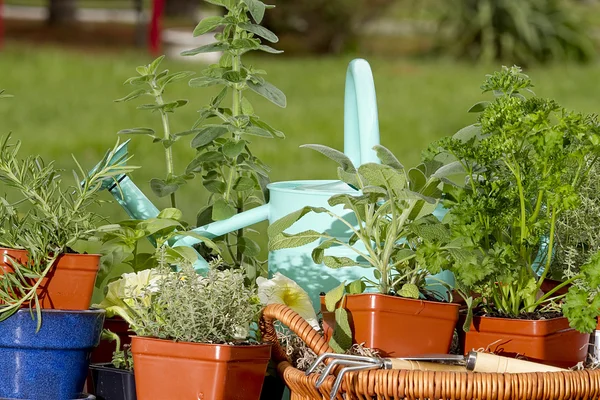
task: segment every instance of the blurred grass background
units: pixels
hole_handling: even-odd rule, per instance
[[[286,140],[252,138],[254,152],[272,167],[271,181],[302,179],[335,179],[336,166],[319,154],[298,148],[301,144],[318,143],[343,149],[343,104],[345,75],[348,62],[357,56],[367,58],[373,69],[378,99],[380,129],[382,144],[390,148],[405,165],[412,166],[419,162],[420,153],[431,141],[450,134],[475,121],[475,115],[466,112],[472,104],[482,99],[480,86],[486,74],[500,68],[502,63],[477,63],[423,55],[420,51],[431,39],[417,30],[414,35],[406,37],[384,37],[363,34],[358,51],[336,55],[268,56],[248,58],[246,62],[268,71],[268,79],[286,93],[289,107],[281,109],[251,94],[256,114],[286,134]],[[92,168],[117,140],[116,132],[124,128],[149,127],[161,132],[159,115],[135,109],[142,102],[116,103],[112,100],[125,96],[131,88],[121,85],[127,78],[136,74],[134,67],[151,62],[151,57],[141,50],[134,50],[126,46],[114,48],[58,45],[38,42],[30,40],[10,40],[0,53],[0,87],[16,98],[0,101],[0,134],[12,132],[15,138],[23,141],[22,154],[35,153],[67,170],[73,168],[72,153],[85,168]],[[538,95],[554,98],[565,107],[584,112],[596,112],[599,105],[596,84],[600,77],[600,69],[596,61],[588,64],[561,63],[527,68],[526,72],[532,77]],[[147,182],[154,177],[165,178],[163,147],[151,143],[148,137],[134,136],[130,145],[131,163],[142,167],[133,174],[133,179],[159,208],[168,207],[168,200],[154,197]],[[197,118],[196,110],[207,104],[215,90],[190,88],[184,81],[171,86],[165,96],[167,100],[186,99],[190,102],[171,117],[174,132],[188,130]],[[440,0],[423,0],[418,6],[406,6],[406,2],[398,1],[385,16],[385,20],[417,22],[437,20]],[[195,225],[195,213],[204,206],[207,194],[197,180],[178,190],[178,204],[190,224]],[[600,26],[600,2],[584,5],[573,3],[574,10],[596,29]],[[180,172],[194,156],[187,137],[174,145],[176,167]],[[198,73],[206,66],[196,63],[167,60],[162,65],[172,71],[190,70]],[[128,217],[116,203],[107,203],[99,211],[112,222]],[[12,4],[38,5],[42,0],[8,0]],[[80,4],[93,7],[99,2],[95,0],[80,0]],[[77,35],[66,29],[62,35]],[[110,200],[110,196],[104,192],[103,199]]]

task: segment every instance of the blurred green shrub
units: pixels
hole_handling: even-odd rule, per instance
[[[565,0],[444,0],[443,5],[443,16],[440,22],[436,47],[457,57],[485,61],[500,60],[522,65],[538,62],[560,61],[564,60],[587,61],[595,57],[595,47],[584,24],[578,20]]]
[[[317,53],[339,53],[352,48],[356,45],[359,33],[366,23],[382,15],[391,5],[399,0],[277,0],[275,8],[265,15],[264,24],[281,38],[286,51],[293,51]]]

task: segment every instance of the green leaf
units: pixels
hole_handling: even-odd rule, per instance
[[[239,83],[244,81],[245,79],[245,75],[238,71],[226,71],[222,76],[222,78],[229,82],[234,83]]]
[[[148,66],[147,73],[150,75],[154,75],[156,72],[160,64],[166,56],[162,55],[153,60],[152,63]]]
[[[218,199],[213,205],[212,215],[212,219],[215,221],[225,220],[232,217],[236,215],[237,211],[233,206],[223,199]]]
[[[347,257],[325,256],[323,259],[323,263],[328,267],[333,269],[337,269],[345,267],[361,266],[357,261]]]
[[[454,161],[439,168],[432,176],[436,178],[445,178],[458,175],[464,175],[466,172],[462,164],[458,161]]]
[[[408,172],[408,176],[410,181],[409,187],[411,191],[420,192],[422,188],[426,185],[427,179],[424,173],[419,169],[415,168],[411,168]]]
[[[461,141],[465,143],[474,138],[477,138],[481,136],[481,126],[478,124],[473,124],[468,126],[461,129],[453,135],[453,138]]]
[[[475,104],[467,111],[470,113],[476,113],[484,111],[486,107],[491,103],[487,101],[483,101]]]
[[[346,284],[344,281],[340,285],[332,289],[326,293],[325,298],[325,302],[326,308],[329,312],[336,310],[336,304],[341,301],[344,296]]]
[[[365,178],[369,185],[378,186],[392,190],[397,194],[401,191],[406,188],[406,178],[404,174],[393,168],[386,165],[373,163],[367,163],[362,165],[358,168],[358,172]]]
[[[190,87],[200,87],[198,88],[214,86],[225,83],[226,82],[222,79],[218,79],[213,77],[207,76],[202,76],[204,77],[199,77],[190,79],[189,83],[188,83]]]
[[[189,78],[189,77],[194,75],[196,73],[189,71],[180,71],[182,72],[178,72],[167,75],[158,80],[158,84],[162,86],[164,86],[170,83]]]
[[[377,145],[373,148],[376,152],[378,157],[382,163],[391,167],[399,171],[403,171],[404,167],[398,160],[390,150],[381,145]]]
[[[255,83],[251,81],[246,81],[249,88],[258,94],[264,97],[276,105],[280,107],[285,108],[287,103],[286,97],[284,93],[279,89],[273,85],[268,82],[259,83]]]
[[[192,263],[198,260],[198,254],[193,248],[186,246],[179,246],[175,247],[168,247],[166,251],[167,253],[167,261],[170,263],[178,263],[183,260],[185,260]]]
[[[227,43],[217,42],[205,45],[189,50],[181,52],[181,56],[192,56],[203,53],[219,52],[228,50],[229,46]]]
[[[238,140],[240,141],[235,141],[226,143],[222,148],[222,151],[225,156],[231,158],[235,158],[240,154],[242,153],[245,148],[246,144],[246,141],[242,140]]]
[[[217,194],[222,194],[226,191],[226,186],[224,182],[217,180],[206,180],[202,182],[204,186],[209,192]]]
[[[242,176],[243,177],[238,177],[233,186],[233,189],[237,191],[245,191],[249,190],[254,189],[255,185],[256,185],[255,181],[250,178]]]
[[[258,50],[262,50],[261,51],[273,54],[277,54],[284,53],[282,52],[284,51],[275,49],[267,45],[260,45],[258,48]]]
[[[352,334],[347,311],[342,308],[337,308],[335,312],[336,325],[334,331],[330,340],[329,344],[336,352],[340,353],[344,353],[352,347]]]
[[[247,127],[244,131],[244,134],[248,134],[250,135],[269,138],[273,138],[273,135],[267,130],[254,126],[249,126],[251,127]]]
[[[343,153],[337,150],[323,145],[313,144],[308,144],[300,146],[302,148],[308,148],[317,151],[332,160],[338,163],[345,172],[356,173],[356,169],[351,160]]]
[[[242,97],[241,103],[242,113],[246,115],[250,115],[254,114],[254,109],[252,105],[248,100],[246,97]]]
[[[145,221],[140,224],[141,228],[145,231],[147,235],[151,235],[155,233],[164,229],[171,228],[178,228],[182,227],[181,223],[177,221],[170,219],[165,219],[153,218]]]
[[[229,131],[226,126],[218,125],[208,125],[200,129],[200,131],[194,138],[191,142],[191,148],[197,148],[205,146],[213,142],[217,138],[225,134]]]
[[[203,163],[207,163],[209,162],[213,163],[215,162],[219,163],[221,162],[225,162],[225,158],[221,152],[215,151],[210,151],[202,153],[200,155],[196,157],[196,159]]]
[[[272,32],[263,26],[249,23],[241,23],[237,25],[240,27],[240,28],[252,33],[262,38],[263,38],[272,43],[278,43],[278,37]]]
[[[359,294],[363,293],[366,289],[366,284],[361,280],[363,279],[357,279],[346,286],[346,292],[349,294]]]
[[[321,242],[318,246],[313,249],[311,256],[316,264],[322,264],[325,250],[333,246],[342,245],[344,244],[337,239],[332,238]]]
[[[396,293],[400,296],[406,298],[419,299],[420,295],[420,292],[418,286],[414,284],[410,283],[407,283],[402,286],[402,288]]]
[[[177,220],[177,221],[181,220],[183,215],[181,211],[179,209],[175,208],[168,208],[161,210],[158,215],[157,218],[170,219]]]
[[[274,222],[268,226],[267,230],[269,238],[274,238],[290,227],[296,222],[309,213],[312,212],[318,213],[327,212],[327,209],[321,208],[306,206],[279,219]]]
[[[212,222],[214,222],[212,218],[212,205],[208,206],[206,206],[199,211],[196,218],[196,226],[201,227],[208,224]]]
[[[257,24],[261,23],[264,16],[265,10],[265,4],[258,0],[243,0],[247,7],[254,20]]]
[[[152,137],[156,136],[155,135],[155,131],[153,129],[140,127],[141,128],[133,128],[120,130],[120,131],[116,133],[120,135],[123,134],[141,134],[148,135]]]
[[[206,33],[212,31],[223,23],[223,18],[219,16],[210,16],[212,17],[207,17],[203,19],[198,23],[193,32],[193,36],[196,37]]]
[[[181,137],[193,134],[196,134],[200,132],[202,130],[200,129],[192,129],[190,130],[184,131],[172,134],[172,136],[177,137]]]
[[[164,197],[169,195],[174,192],[178,189],[179,185],[172,183],[167,184],[164,180],[153,178],[150,182],[150,186],[153,192],[159,197]]]
[[[240,249],[243,254],[248,257],[257,257],[260,253],[260,246],[254,241],[246,236],[243,236],[238,239],[237,248]]]
[[[132,100],[137,98],[148,93],[149,92],[145,89],[138,89],[133,91],[126,96],[116,100],[113,101],[117,102],[124,102]]]
[[[276,137],[279,138],[285,138],[285,136],[282,132],[275,129],[265,122],[259,119],[255,116],[251,116],[250,119],[251,123],[255,126],[264,129],[268,131]]]
[[[308,230],[294,234],[282,233],[271,238],[269,242],[269,250],[272,251],[290,248],[295,248],[300,247],[313,242],[326,236],[316,231],[312,230]]]

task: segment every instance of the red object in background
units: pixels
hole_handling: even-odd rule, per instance
[[[155,56],[159,55],[160,51],[162,25],[161,24],[162,17],[164,10],[165,4],[165,0],[153,0],[152,11],[149,33],[149,50],[151,54]]]
[[[0,48],[2,48],[4,36],[3,16],[3,0],[0,0]]]

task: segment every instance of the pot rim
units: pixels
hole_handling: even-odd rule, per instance
[[[380,296],[386,298],[403,300],[409,302],[433,304],[434,305],[446,305],[451,306],[454,308],[459,308],[460,304],[449,302],[441,301],[437,301],[422,299],[414,299],[391,295],[379,293],[362,293],[358,294],[346,294],[346,296],[355,298],[360,297],[378,297]],[[320,294],[320,298],[323,299],[326,297]]]
[[[46,313],[53,314],[102,314],[107,312],[103,309],[98,309],[76,310],[70,310],[50,309],[41,309],[41,314],[48,314]],[[21,308],[14,314],[21,313],[26,313],[24,312],[30,313],[29,308]]]
[[[561,320],[567,320],[567,318],[563,316],[560,317],[541,319],[536,320],[532,319],[525,319],[515,318],[501,317],[479,316],[473,316],[471,320],[480,319],[498,321],[508,321],[538,323],[549,323]],[[460,312],[460,318],[464,318],[465,314]]]
[[[99,257],[103,256],[101,254],[91,253],[63,253],[62,252],[61,257],[70,256],[88,256]],[[19,252],[28,253],[28,249],[22,249],[16,248],[4,247],[0,246],[0,254],[5,253],[8,251],[12,251]]]
[[[157,342],[170,342],[174,344],[199,345],[210,347],[220,347],[224,346],[230,348],[248,348],[269,347],[273,345],[270,343],[263,343],[240,345],[218,344],[211,343],[189,342],[180,341],[180,342],[170,339],[163,339],[151,337],[143,336],[132,335],[128,336],[133,340],[145,340]]]

